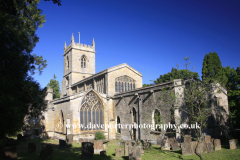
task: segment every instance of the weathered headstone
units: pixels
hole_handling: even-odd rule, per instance
[[[160,134],[157,139],[157,144],[158,146],[162,146],[163,144],[164,134]]]
[[[106,151],[101,151],[100,154],[100,156],[105,157],[107,156]]]
[[[9,147],[4,147],[3,150],[3,158],[6,159],[17,159],[17,150],[16,146],[7,146]]]
[[[83,144],[81,143],[84,142],[84,138],[79,138],[79,144]]]
[[[129,151],[129,160],[141,160],[141,146],[132,146],[130,150]]]
[[[125,156],[129,156],[129,151],[128,153],[129,149],[129,146],[131,146],[131,142],[127,141],[125,141],[124,144],[125,152]]]
[[[170,150],[170,145],[169,140],[167,136],[165,136],[163,141],[162,150]]]
[[[124,156],[124,149],[122,148],[116,148],[115,151],[115,156],[118,157]]]
[[[190,142],[185,142],[181,144],[182,152],[183,155],[192,155],[192,151]]]
[[[198,142],[197,141],[194,141],[190,142],[192,153],[193,154],[195,154],[195,152]]]
[[[82,142],[82,158],[92,158],[93,156],[94,150],[93,143],[89,142]]]
[[[180,149],[180,148],[175,138],[172,138],[170,142],[172,149],[172,150],[176,150]]]
[[[238,143],[238,140],[236,139],[232,139],[230,140],[229,141],[230,149],[237,149],[238,145],[237,147]]]
[[[64,140],[59,139],[59,147],[62,149],[66,147],[66,141]]]
[[[220,150],[221,150],[221,143],[220,139],[214,139],[214,145],[215,151]]]
[[[212,143],[213,142],[207,142],[206,144],[208,152],[213,152],[214,151],[214,147]]]
[[[207,153],[207,147],[205,142],[203,141],[202,143],[201,141],[197,148],[197,152],[201,154],[203,153]]]
[[[185,135],[184,138],[184,142],[191,142],[192,140],[192,139],[191,135]]]
[[[34,143],[29,143],[28,146],[28,153],[32,153],[36,151],[36,144]]]
[[[100,152],[104,150],[103,143],[103,141],[101,140],[95,140],[94,143],[94,154],[99,154]]]
[[[211,142],[211,136],[207,135],[205,137],[205,143]]]
[[[53,146],[49,145],[45,145],[45,143],[42,147],[40,154],[40,160],[47,160],[51,159],[52,154],[53,150]]]
[[[73,136],[74,135],[71,134],[67,135],[67,144],[70,144],[70,146],[73,142]]]
[[[142,144],[141,140],[138,139],[136,143],[137,146],[142,146]]]

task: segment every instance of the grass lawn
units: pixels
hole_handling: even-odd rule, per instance
[[[58,141],[50,140],[27,140],[29,141],[22,142],[17,146],[18,158],[20,160],[32,160],[39,159],[40,152],[42,144],[49,144],[53,145],[54,151],[53,149],[52,160],[72,160],[81,159],[81,145],[77,143],[73,143],[72,147],[67,147],[64,149],[60,149],[59,147],[59,143]],[[155,145],[153,145],[151,150],[145,150],[145,154],[142,156],[142,160],[150,160],[165,159],[169,160],[174,159],[190,159],[199,160],[198,156],[194,155],[188,156],[183,156],[180,151],[161,151],[159,147]],[[233,160],[240,159],[240,149],[233,150],[227,149],[230,147],[228,146],[222,146],[222,150],[221,151],[217,151],[210,153],[203,154],[203,159],[207,159]],[[108,157],[100,157],[100,155],[95,154],[93,159],[101,160],[105,159],[110,160],[110,159],[119,160],[128,160],[128,157],[115,157],[115,148],[120,147],[117,144],[118,140],[113,140],[108,143],[107,156]],[[32,142],[36,144],[36,152],[32,153],[28,153],[28,143],[29,143]]]

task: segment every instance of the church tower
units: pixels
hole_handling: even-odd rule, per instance
[[[62,92],[61,97],[63,96],[70,95],[71,93],[71,85],[88,77],[94,74],[95,74],[95,52],[96,54],[95,48],[95,44],[94,39],[93,37],[92,45],[88,45],[79,43],[76,43],[74,39],[74,35],[72,33],[71,41],[71,45],[67,46],[65,41],[64,48],[64,56],[63,54],[64,60],[64,74],[62,82]],[[80,37],[79,40],[80,42]]]

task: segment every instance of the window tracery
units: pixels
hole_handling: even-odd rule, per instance
[[[86,57],[84,56],[82,56],[81,61],[81,68],[86,68]]]
[[[81,131],[94,130],[103,130],[104,128],[104,126],[102,126],[103,122],[103,114],[104,112],[102,104],[98,96],[93,92],[89,92],[83,99],[81,104],[80,113],[80,125],[81,125],[84,127],[80,127]],[[91,121],[91,128],[87,127],[88,123],[89,125]]]
[[[115,79],[115,92],[122,92],[129,91],[133,89],[135,89],[135,80],[134,80],[131,78],[125,75],[120,77],[119,77]]]

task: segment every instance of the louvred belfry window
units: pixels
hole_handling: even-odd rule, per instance
[[[80,125],[84,127],[80,127],[81,132],[82,131],[95,130],[102,130],[104,129],[103,120],[103,106],[98,96],[93,92],[89,92],[83,99],[81,104],[80,113]],[[89,127],[90,125],[91,122],[91,127]]]
[[[82,56],[81,61],[81,68],[86,68],[86,57],[84,56]]]

